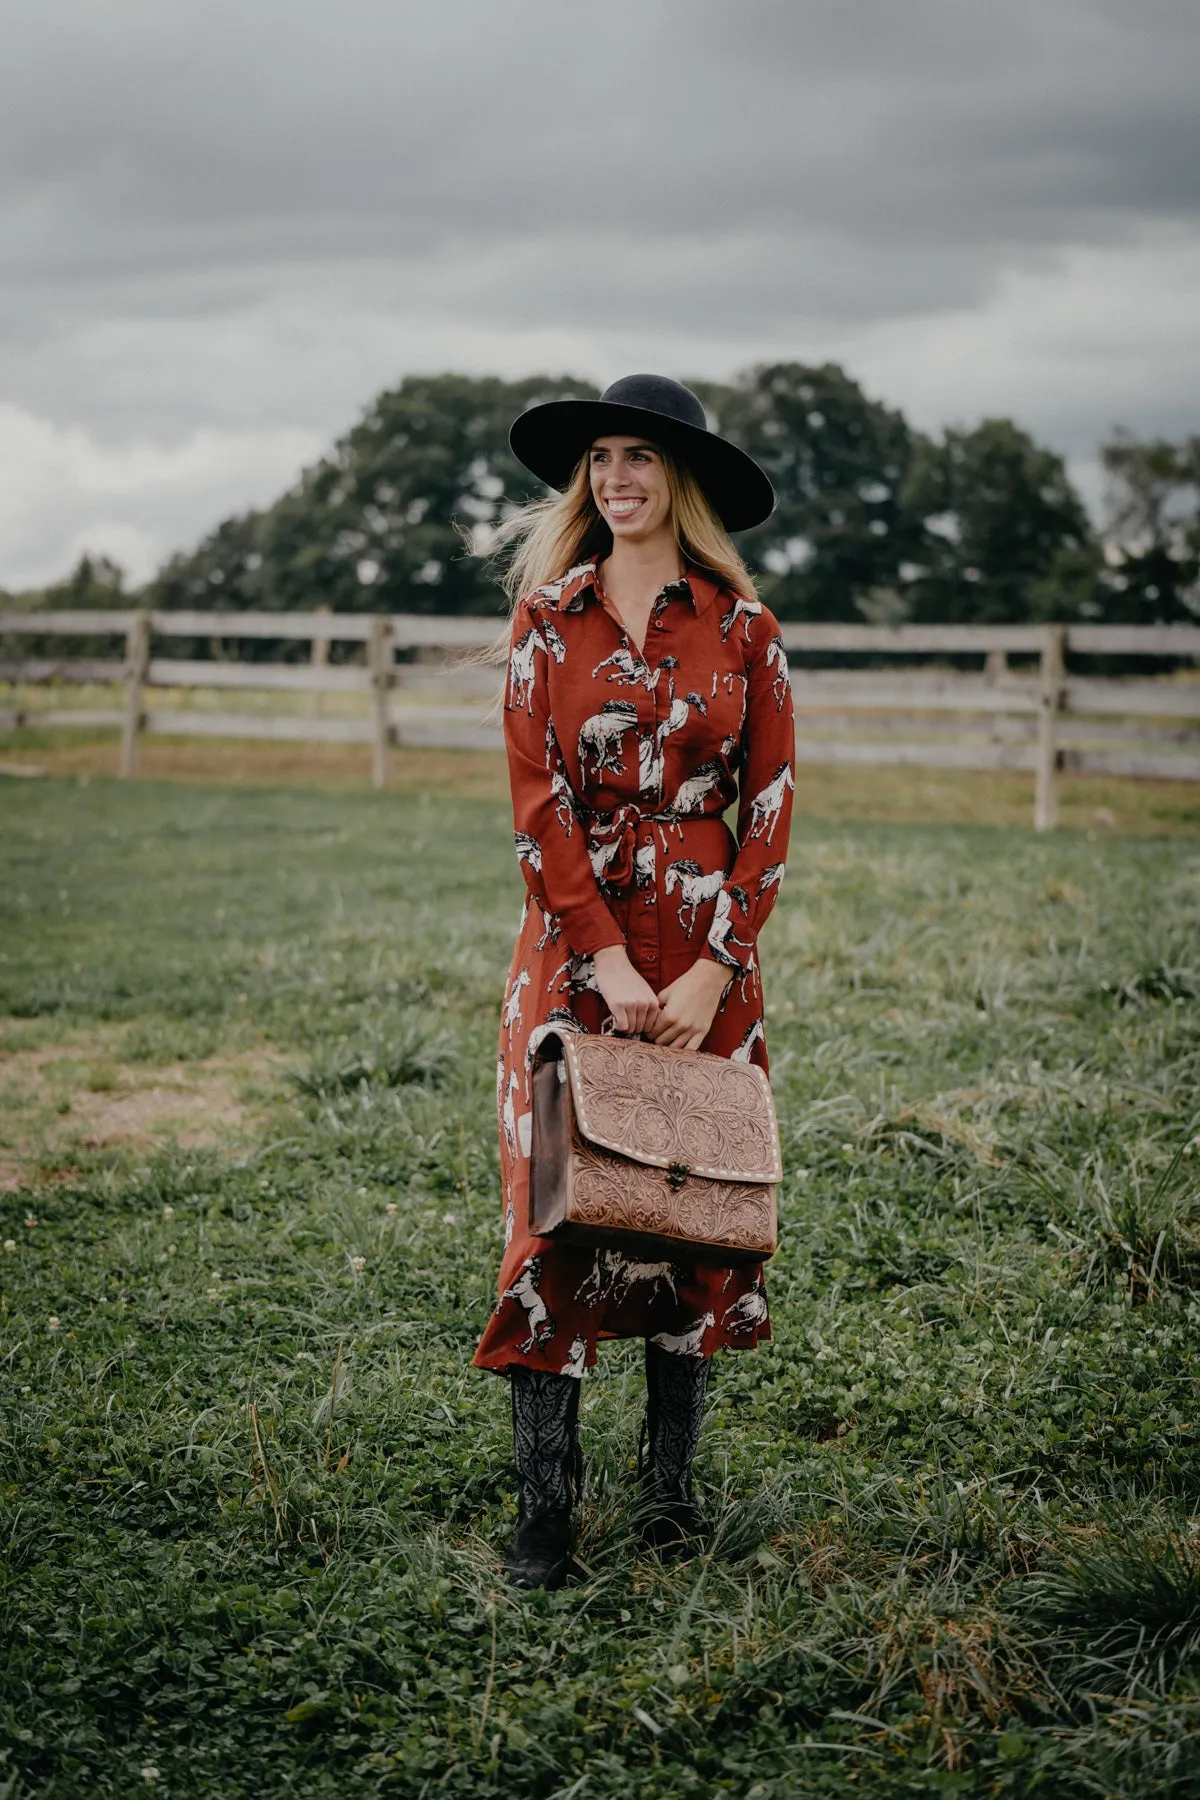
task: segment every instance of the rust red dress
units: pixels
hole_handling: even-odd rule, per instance
[[[642,655],[601,593],[589,562],[519,603],[514,616],[504,715],[518,858],[529,889],[502,1009],[497,1085],[506,1246],[499,1277],[499,1300],[473,1361],[499,1371],[517,1364],[579,1376],[594,1363],[598,1338],[641,1335],[676,1353],[709,1356],[718,1348],[748,1348],[771,1333],[761,1267],[731,1271],[636,1261],[617,1253],[566,1246],[528,1234],[531,1057],[547,1029],[598,1032],[609,1014],[594,979],[593,953],[622,943],[638,972],[659,992],[703,955],[735,971],[702,1048],[767,1067],[757,938],[784,873],[793,793],[794,723],[787,664],[777,624],[765,606],[730,594],[694,572],[664,588],[654,602]],[[738,800],[736,840],[722,816]]]

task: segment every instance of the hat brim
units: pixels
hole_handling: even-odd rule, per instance
[[[599,400],[566,399],[538,404],[519,416],[510,429],[509,444],[518,461],[549,486],[562,491],[569,483],[578,462],[599,435],[632,435],[664,448],[692,473],[727,532],[747,530],[765,521],[775,508],[775,494],[767,475],[751,457],[723,437],[650,409]]]

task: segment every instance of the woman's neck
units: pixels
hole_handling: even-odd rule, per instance
[[[672,532],[643,543],[615,540],[608,556],[601,563],[598,570],[604,590],[615,603],[648,603],[668,584],[678,579],[684,572],[684,561]]]

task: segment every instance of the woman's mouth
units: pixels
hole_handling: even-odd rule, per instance
[[[616,519],[625,519],[631,517],[645,502],[641,497],[610,497],[605,502],[606,508],[611,516]]]

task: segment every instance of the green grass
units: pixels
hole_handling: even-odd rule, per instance
[[[1141,1796],[1200,1794],[1200,1474],[1195,1403],[1200,1315],[1200,846],[1187,840],[799,820],[789,880],[763,944],[786,1163],[783,1245],[770,1271],[775,1343],[718,1365],[700,1472],[715,1535],[710,1556],[666,1571],[635,1551],[629,1504],[642,1389],[635,1346],[611,1346],[584,1392],[586,1586],[557,1596],[516,1596],[498,1574],[514,1511],[505,1386],[466,1365],[490,1306],[499,1247],[492,1062],[499,994],[520,899],[504,809],[491,801],[90,781],[6,786],[0,895],[0,1044],[14,1054],[97,1040],[104,1068],[277,1049],[288,1066],[248,1141],[149,1153],[78,1143],[25,1191],[1,1194],[0,1476],[6,1568],[0,1623],[0,1796],[351,1794],[604,1800],[927,1794]]]

